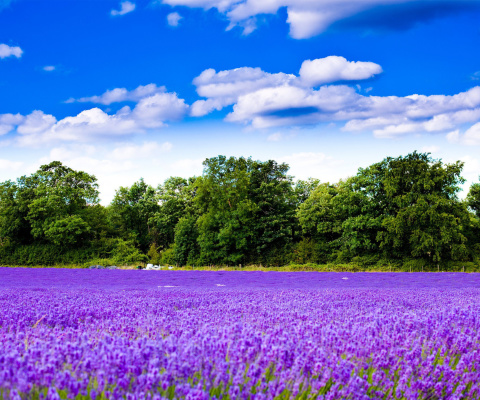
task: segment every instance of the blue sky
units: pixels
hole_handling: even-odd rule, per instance
[[[154,186],[171,175],[188,176],[201,174],[201,160],[221,154],[284,161],[291,165],[291,174],[299,178],[315,177],[333,182],[353,174],[360,168],[389,156],[396,156],[416,150],[429,152],[447,162],[464,160],[467,186],[479,178],[480,165],[480,1],[348,0],[218,0],[58,1],[0,0],[0,181],[34,172],[41,164],[58,159],[72,167],[94,173],[99,180],[103,203],[109,203],[117,187],[131,184],[141,177]]]

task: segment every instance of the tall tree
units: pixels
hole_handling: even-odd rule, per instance
[[[474,183],[471,187],[467,196],[467,205],[471,208],[478,218],[480,218],[480,183]]]
[[[249,197],[255,205],[253,224],[252,228],[253,234],[251,253],[251,260],[265,263],[274,261],[276,256],[288,249],[294,239],[297,222],[295,215],[296,206],[299,200],[298,195],[293,188],[292,177],[287,174],[289,167],[286,163],[280,164],[273,160],[264,162],[253,161],[250,168]],[[305,182],[304,191],[311,191],[310,183]]]
[[[195,203],[199,210],[200,215],[197,222],[199,235],[198,240],[201,251],[200,258],[202,262],[207,264],[212,263],[219,264],[223,263],[232,264],[245,263],[248,250],[253,235],[252,228],[255,205],[249,197],[249,167],[251,160],[243,158],[237,159],[233,157],[218,156],[204,161],[204,171],[203,176],[198,178],[195,184],[196,188]]]
[[[384,206],[384,219],[382,223],[384,230],[380,231],[377,238],[382,249],[395,256],[411,256],[424,259],[433,263],[448,260],[462,260],[467,256],[466,239],[464,232],[465,228],[469,223],[469,216],[464,203],[459,201],[457,195],[464,180],[461,176],[463,163],[459,161],[452,164],[445,164],[440,160],[432,159],[430,155],[415,152],[404,157],[388,158],[382,162],[385,166],[385,172],[383,180],[385,199],[388,204]]]
[[[91,217],[92,213],[91,208],[98,206],[98,187],[95,176],[69,168],[57,160],[49,164],[41,166],[39,170],[30,176],[24,176],[18,179],[16,183],[9,181],[0,185],[0,236],[6,236],[15,242],[22,244],[30,243],[34,240],[38,242],[48,242],[58,245],[72,245],[88,239],[94,224]]]
[[[159,208],[152,218],[150,223],[155,229],[155,242],[158,247],[165,249],[174,243],[175,239],[175,228],[180,219],[190,212],[193,206],[194,187],[193,184],[195,180],[194,177],[188,180],[180,177],[170,177],[163,184],[158,186],[157,193],[159,204]]]
[[[266,162],[254,161],[250,159],[221,156],[205,160],[203,177],[197,178],[195,202],[199,209],[200,215],[197,222],[199,235],[198,240],[201,251],[201,259],[207,263],[225,263],[235,264],[251,262],[261,262],[266,263],[272,260],[274,255],[279,255],[292,240],[295,221],[295,200],[292,185],[292,178],[287,175],[288,165],[279,164],[272,160]]]
[[[160,208],[158,197],[154,188],[141,179],[129,187],[120,187],[116,192],[109,209],[112,222],[124,237],[133,236],[136,244],[140,250],[146,253],[150,245],[154,239],[154,233],[153,218]]]

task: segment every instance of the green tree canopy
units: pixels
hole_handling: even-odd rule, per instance
[[[181,218],[187,214],[192,212],[194,191],[193,185],[195,178],[186,179],[179,177],[170,177],[165,181],[163,185],[159,185],[157,191],[157,196],[159,203],[159,208],[152,218],[150,223],[155,229],[155,244],[160,247],[166,249],[175,242],[175,228]]]
[[[470,208],[471,208],[478,218],[480,218],[480,183],[474,183],[471,187],[467,196],[467,203]]]
[[[48,242],[58,245],[71,245],[87,239],[92,226],[88,217],[92,214],[88,208],[98,205],[98,187],[95,176],[66,167],[61,162],[55,161],[49,164],[41,166],[39,170],[30,176],[24,176],[18,179],[16,183],[9,181],[0,184],[0,237],[7,237],[14,242],[25,244],[33,241]]]
[[[110,216],[112,223],[118,231],[122,232],[123,236],[126,238],[133,236],[136,244],[140,250],[146,253],[154,238],[155,233],[153,223],[153,218],[160,208],[158,197],[154,188],[141,179],[129,187],[121,187],[117,190],[113,200],[109,208]]]

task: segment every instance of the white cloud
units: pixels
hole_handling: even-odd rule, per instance
[[[47,65],[49,66],[44,66],[42,69],[47,72],[51,72],[55,70],[56,68],[56,67],[52,65]]]
[[[282,73],[269,73],[257,68],[244,67],[217,72],[212,69],[204,70],[193,82],[197,88],[198,94],[205,98],[195,102],[192,106],[190,112],[192,116],[203,116],[214,110],[218,110],[233,105],[233,110],[227,115],[226,120],[258,128],[293,126],[331,122],[344,122],[343,131],[369,131],[379,138],[390,138],[409,134],[447,132],[480,122],[480,85],[455,95],[432,95],[428,96],[416,94],[404,97],[392,96],[373,96],[347,85],[331,83],[367,79],[382,72],[381,66],[372,62],[351,62],[342,57],[331,56],[320,59],[304,61],[298,75]],[[461,141],[465,143],[477,143],[476,132],[472,127]]]
[[[183,17],[177,12],[172,12],[167,15],[167,19],[168,25],[173,26],[171,27],[176,27],[178,26],[180,21]]]
[[[330,83],[339,81],[360,80],[368,79],[383,72],[381,66],[372,62],[349,62],[344,57],[330,56],[325,58],[312,60],[307,60],[303,62],[299,73],[301,81],[310,87],[318,86],[326,83]]]
[[[266,88],[276,88],[285,86],[314,87],[322,84],[345,80],[360,80],[367,79],[382,72],[382,68],[377,64],[370,62],[349,62],[344,57],[330,56],[325,58],[304,61],[300,69],[299,77],[292,74],[280,73],[269,73],[257,68],[245,67],[217,72],[213,69],[207,69],[192,81],[197,88],[197,92],[202,98],[206,96],[207,100],[199,100],[193,104],[191,112],[193,116],[202,116],[216,109],[218,110],[226,106],[231,105],[238,101],[239,97]]]
[[[67,103],[80,102],[87,102],[106,105],[118,102],[123,102],[127,101],[136,102],[146,97],[161,93],[165,93],[167,89],[163,86],[157,86],[154,84],[143,85],[145,86],[140,85],[136,89],[129,91],[125,88],[115,88],[107,91],[101,95],[97,95],[88,97],[84,97],[77,99],[72,98],[66,101]]]
[[[15,127],[21,123],[24,119],[23,115],[17,114],[0,114],[0,136],[8,133],[15,129]]]
[[[475,72],[473,75],[472,73],[471,79],[474,80],[480,80],[480,71]]]
[[[457,129],[457,130],[450,132],[446,135],[447,141],[451,143],[458,143],[460,140],[460,130]]]
[[[264,14],[275,14],[282,8],[287,8],[287,22],[290,26],[290,34],[293,38],[300,39],[310,38],[323,32],[331,25],[336,22],[377,6],[383,6],[415,2],[419,0],[163,0],[162,3],[174,6],[184,6],[207,9],[215,8],[227,17],[230,23],[227,29],[238,26],[243,28],[246,35],[256,28],[256,16]],[[436,2],[432,0],[430,7],[433,11]]]
[[[453,141],[456,141],[466,145],[471,145],[473,146],[480,145],[480,122],[475,124],[468,129],[467,129],[463,135],[461,135],[457,132],[456,136],[451,135],[450,139]]]
[[[23,51],[20,47],[16,46],[11,46],[4,44],[0,44],[0,59],[3,59],[9,57],[14,57],[19,58],[23,55]]]
[[[301,66],[299,78],[293,74],[279,73],[269,73],[257,68],[245,67],[217,72],[213,69],[207,69],[192,81],[197,88],[197,93],[208,100],[198,100],[191,106],[191,116],[203,116],[214,110],[219,110],[238,101],[240,97],[268,88],[317,86],[320,84],[333,82],[341,80],[358,80],[367,79],[383,71],[379,65],[371,62],[349,62],[344,57],[330,56],[325,58],[305,61]]]
[[[135,10],[136,6],[136,4],[129,1],[124,1],[120,3],[120,10],[111,10],[110,14],[113,16],[121,16],[131,12]]]
[[[295,80],[296,76],[282,73],[272,74],[263,71],[259,68],[242,67],[234,69],[217,72],[213,69],[204,70],[200,75],[192,81],[197,88],[197,93],[202,97],[209,98],[206,100],[198,100],[192,105],[191,116],[202,116],[207,114],[215,109],[219,110],[226,106],[234,104],[241,95],[247,94],[266,87],[274,87],[286,84],[290,81]]]
[[[57,121],[55,117],[51,115],[45,114],[42,111],[36,110],[29,114],[25,118],[17,128],[17,132],[23,135],[29,135],[36,134],[47,131],[54,126]]]
[[[188,105],[174,93],[165,92],[163,87],[161,90],[154,85],[148,85],[131,92],[121,92],[122,96],[112,96],[111,93],[118,93],[114,90],[98,97],[98,102],[108,103],[114,101],[122,101],[118,98],[138,99],[137,104],[132,108],[125,106],[113,114],[109,114],[98,108],[87,109],[74,116],[69,116],[57,121],[55,117],[37,110],[26,116],[7,114],[0,115],[0,133],[4,134],[16,129],[18,134],[17,143],[23,146],[35,146],[52,142],[64,141],[85,142],[97,137],[115,137],[138,133],[142,133],[152,129],[163,127],[167,122],[181,119],[188,112]]]

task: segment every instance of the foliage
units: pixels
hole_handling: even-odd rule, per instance
[[[124,232],[123,237],[127,238],[133,236],[135,243],[142,252],[146,252],[151,242],[154,235],[152,222],[151,220],[155,213],[159,211],[158,198],[155,189],[145,183],[143,179],[138,180],[140,181],[134,183],[131,187],[121,187],[117,190],[109,210],[111,220],[117,231]]]
[[[408,270],[447,269],[455,263],[480,262],[480,183],[474,183],[464,202],[457,197],[464,180],[461,176],[463,162],[447,164],[426,154],[415,152],[398,158],[389,157],[365,168],[360,168],[355,176],[336,183],[321,183],[316,179],[294,181],[288,173],[289,166],[272,160],[262,162],[250,159],[220,156],[206,159],[202,176],[189,178],[171,177],[155,189],[141,179],[129,187],[120,187],[108,208],[99,204],[96,177],[81,171],[75,171],[57,161],[40,167],[34,174],[0,184],[0,263],[15,265],[31,265],[59,263],[82,263],[97,259],[115,260],[117,264],[149,261],[155,264],[190,266],[194,265],[241,266],[250,265],[280,267],[288,264],[351,265],[363,269],[398,270],[403,260]]]
[[[98,204],[98,187],[95,177],[84,172],[73,170],[56,161],[49,164],[41,166],[39,170],[30,176],[24,176],[18,179],[16,183],[8,181],[0,185],[0,238],[8,238],[12,243],[25,244],[34,242],[39,243],[49,243],[59,245],[73,245],[86,240],[91,227],[88,209]]]
[[[279,164],[272,160],[265,162],[254,161],[250,159],[221,156],[204,160],[204,175],[198,178],[195,184],[197,190],[194,200],[200,214],[197,223],[199,235],[200,259],[203,264],[243,264],[251,262],[267,263],[292,242],[294,233],[295,219],[295,200],[291,177],[287,175],[288,168],[287,164]]]
[[[471,186],[471,187],[466,199],[467,201],[468,206],[472,209],[478,218],[480,218],[480,183],[476,183]]]
[[[191,265],[195,264],[199,253],[197,221],[196,216],[190,215],[191,216],[186,216],[180,219],[175,228],[175,241],[174,250],[166,250],[172,253],[173,251],[173,259],[175,263],[181,266],[186,265]]]
[[[157,196],[159,203],[159,209],[154,213],[149,222],[154,227],[155,231],[154,243],[161,248],[167,248],[175,242],[175,228],[179,221],[187,212],[191,212],[193,205],[194,189],[193,184],[196,178],[185,179],[178,177],[171,177],[165,181],[163,185],[159,185],[157,191]]]

